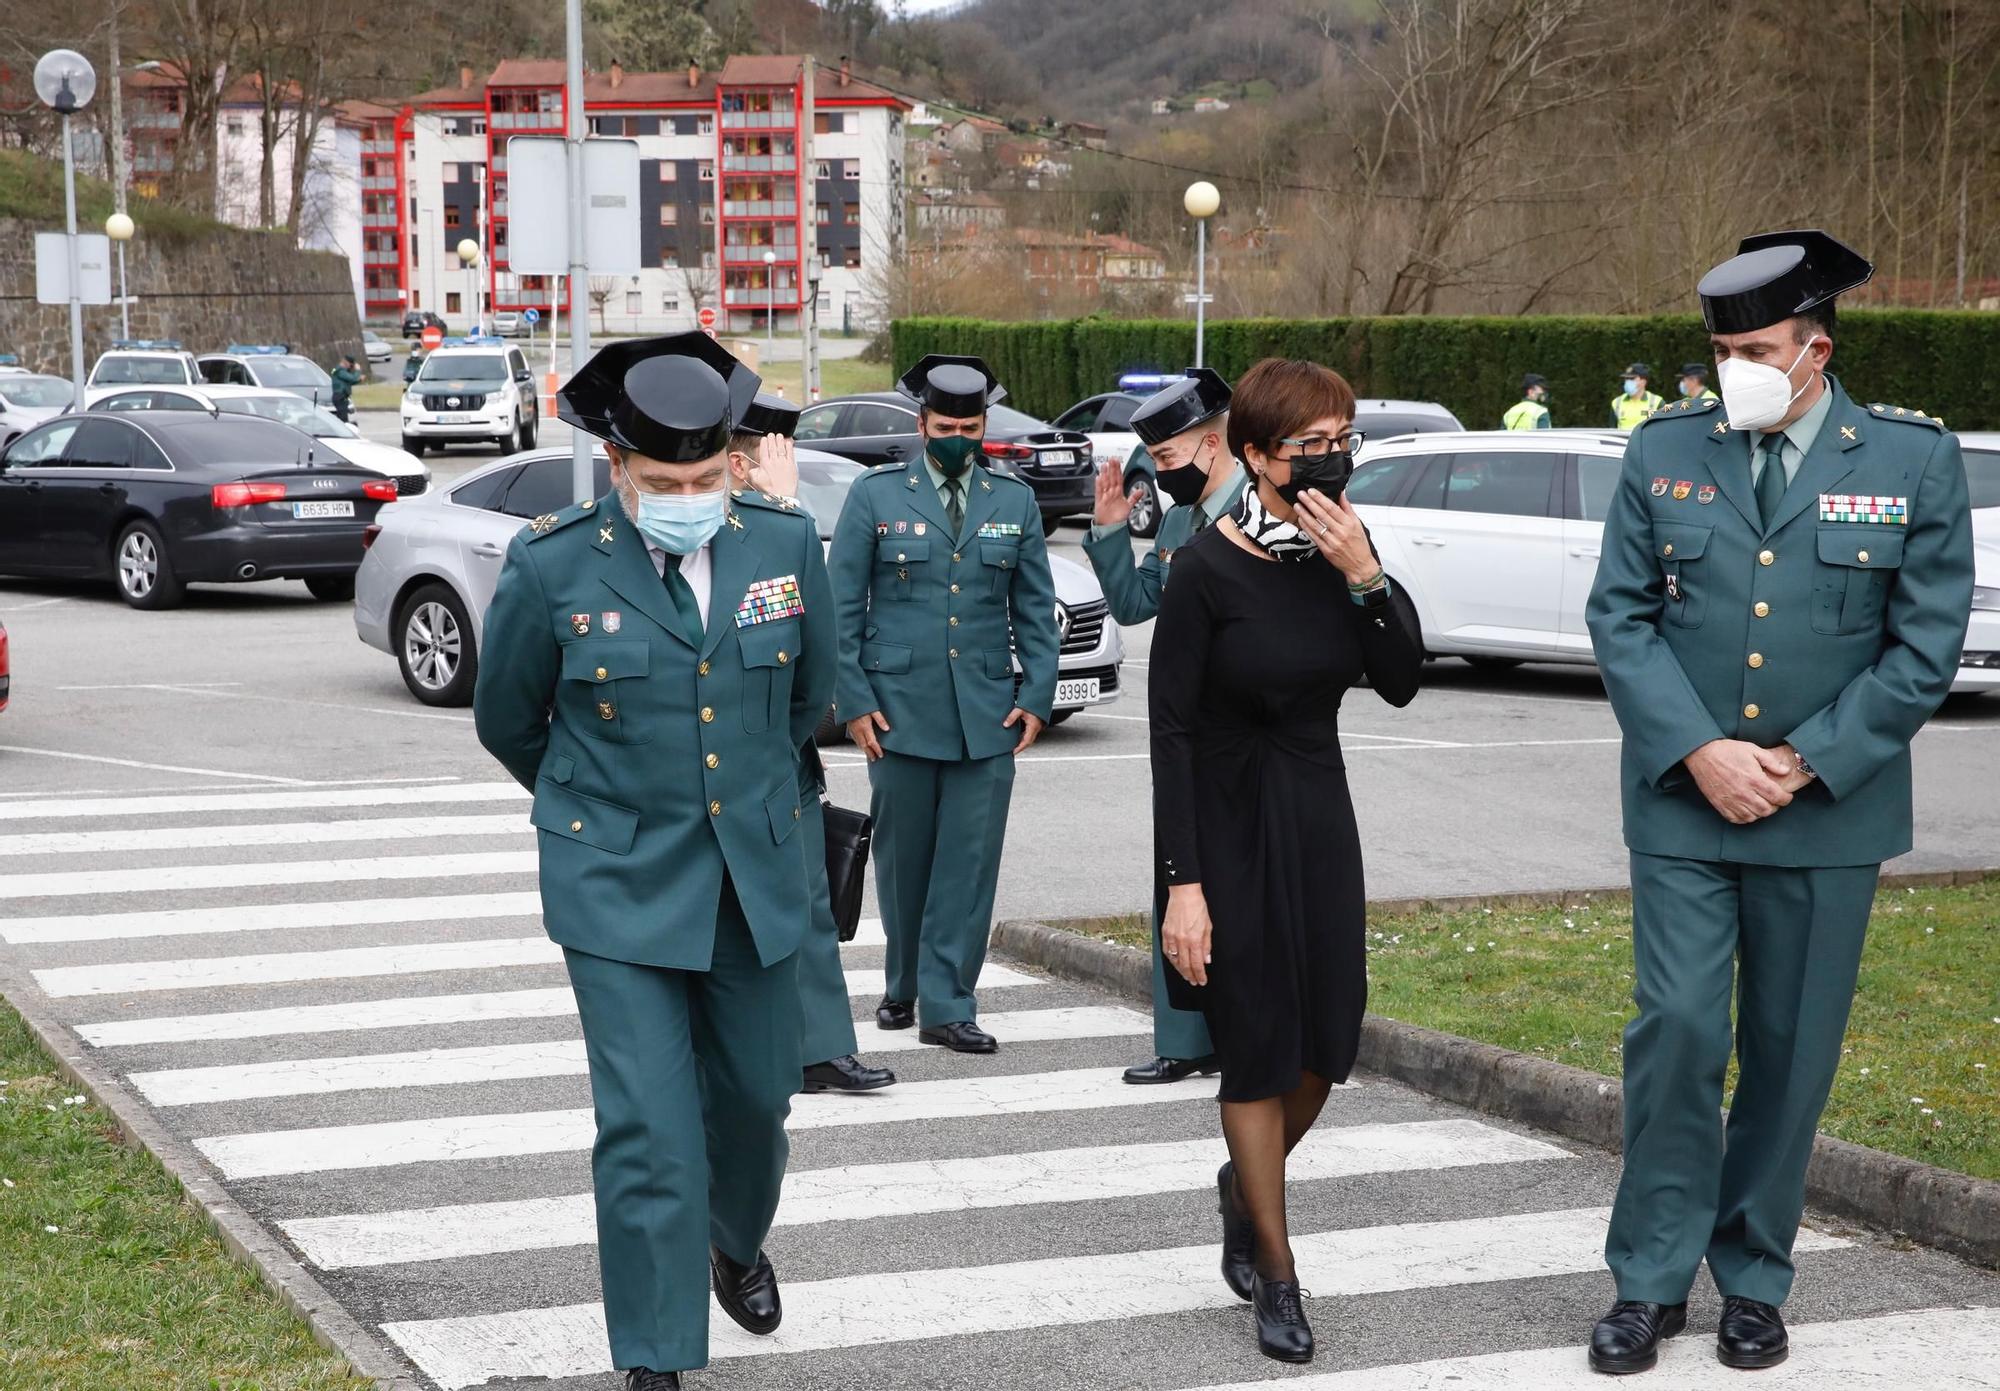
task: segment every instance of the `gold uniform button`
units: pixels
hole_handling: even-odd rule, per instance
[[[595,669],[595,678],[601,681],[607,679],[608,675],[608,670],[601,666]]]
[[[1758,556],[1758,561],[1760,565],[1769,566],[1775,562],[1775,555],[1773,551],[1767,549],[1760,552]]]
[[[953,563],[958,563],[962,561],[962,553],[953,553],[952,557]]]
[[[1764,658],[1762,654],[1754,652],[1747,657],[1747,665],[1753,669],[1760,669],[1764,664]]]
[[[952,594],[956,594],[960,592],[960,586],[955,583],[950,586],[950,591]]]
[[[789,660],[789,656],[787,651],[781,649],[777,654],[776,660],[780,666],[788,665]]]
[[[897,553],[897,562],[903,562],[907,560],[907,557],[905,553]]]
[[[1760,707],[1756,704],[1752,703],[1745,706],[1743,712],[1745,719],[1757,719],[1761,712]]]
[[[719,756],[713,752],[706,755],[705,762],[706,767],[712,770],[719,766]]]
[[[1662,552],[1663,556],[1671,556],[1674,552],[1674,547],[1672,543],[1667,543],[1664,547]]]
[[[700,720],[704,723],[709,723],[713,722],[714,716],[714,710],[710,707],[702,707],[699,713]]]
[[[712,816],[720,816],[722,809],[722,803],[718,800],[712,800],[709,804],[709,811]]]
[[[581,833],[584,823],[580,820],[573,820],[570,824],[569,830],[573,833]]]
[[[959,655],[958,649],[952,647],[949,651],[949,657],[953,659],[957,659]]]
[[[955,627],[959,626],[959,619],[955,614],[949,618],[948,623],[949,627]]]
[[[1770,607],[1768,603],[1760,600],[1753,608],[1754,615],[1760,618],[1768,616],[1770,611]]]
[[[700,662],[697,669],[698,675],[704,677],[710,674],[710,663],[705,660]]]
[[[1857,554],[1857,561],[1864,564],[1869,561],[1869,552],[1866,550],[1860,550]]]

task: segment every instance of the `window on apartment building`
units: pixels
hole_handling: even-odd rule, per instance
[[[643,311],[643,302],[642,291],[628,291],[625,298],[626,304],[626,313],[631,316],[639,316]]]
[[[858,225],[860,221],[860,206],[858,201],[848,201],[843,204],[843,219],[849,225]]]
[[[445,298],[446,302],[445,307],[446,312],[454,314],[461,312],[462,304],[461,292],[451,291],[446,293]]]
[[[668,314],[675,314],[679,312],[679,300],[674,294],[669,293],[662,296],[662,312]]]
[[[661,160],[659,164],[659,180],[663,183],[672,183],[677,181],[677,162],[670,160]]]
[[[659,222],[663,226],[676,226],[678,222],[678,212],[677,205],[670,203],[661,205]]]
[[[830,161],[823,160],[815,162],[815,179],[820,180],[828,180],[832,177]]]
[[[230,116],[227,120],[227,130],[229,135],[233,137],[242,137],[246,131],[246,123],[244,118],[240,116]]]
[[[716,221],[714,205],[705,203],[700,206],[699,219],[702,226],[712,226]]]
[[[705,136],[714,134],[714,117],[706,115],[697,118],[696,129],[696,134]]]
[[[820,262],[823,268],[830,268],[832,265],[832,253],[831,249],[822,247],[819,251],[819,256]]]
[[[700,181],[712,182],[715,177],[715,170],[713,161],[701,161],[698,165],[698,177]]]
[[[820,134],[837,134],[846,133],[854,128],[850,123],[852,119],[851,113],[839,112],[815,112],[814,131]]]
[[[861,265],[861,252],[859,246],[852,246],[844,249],[843,258],[843,266],[848,269],[858,269]]]
[[[858,181],[862,178],[861,161],[850,159],[843,162],[843,168],[842,177],[849,181]]]
[[[716,253],[712,250],[704,250],[701,254],[701,265],[704,270],[711,270],[715,268],[716,262]]]
[[[447,205],[444,210],[444,225],[447,230],[458,230],[461,226],[461,209],[456,205]]]
[[[660,266],[665,269],[678,269],[680,265],[680,252],[674,248],[663,248],[660,254]]]
[[[817,225],[825,226],[831,224],[831,205],[824,201],[815,203],[815,221]]]
[[[821,291],[817,298],[817,309],[819,313],[824,314],[830,313],[832,308],[832,297],[830,291]]]

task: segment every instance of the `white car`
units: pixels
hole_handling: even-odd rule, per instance
[[[529,452],[487,465],[424,497],[385,505],[364,540],[366,549],[356,580],[354,618],[360,640],[397,658],[408,690],[426,705],[463,705],[471,699],[485,614],[492,597],[508,542],[533,518],[571,504],[571,452],[567,448]],[[1065,557],[1050,557],[1061,651],[1053,722],[1062,723],[1081,709],[1119,698],[1123,640],[1093,573]],[[800,447],[797,451],[801,500],[817,521],[823,541],[829,541],[850,487],[867,468],[837,455]],[[592,492],[601,497],[609,491],[608,460],[599,452]],[[821,743],[839,738],[841,728],[829,717],[820,728]]]
[[[74,388],[68,379],[52,376],[7,370],[0,372],[0,449],[33,426],[68,409],[73,402]]]
[[[203,379],[195,357],[181,349],[178,343],[160,342],[155,344],[112,348],[99,356],[86,381],[86,386],[171,384],[199,385]]]
[[[1526,661],[1595,664],[1583,612],[1596,575],[1606,511],[1620,474],[1627,437],[1611,430],[1425,433],[1370,444],[1346,488],[1392,579],[1411,596],[1419,615],[1428,653],[1459,656],[1478,666],[1505,667]],[[1978,567],[1972,617],[1954,692],[2000,691],[2000,435],[1961,435],[1972,490]]]
[[[521,349],[494,337],[453,344],[450,340],[424,358],[399,407],[403,449],[420,457],[427,448],[452,443],[480,443],[496,447],[502,452],[534,449],[538,434],[538,399],[533,377]]]
[[[386,363],[393,359],[393,346],[372,329],[364,330],[363,337],[364,356],[369,363]]]
[[[428,490],[431,475],[423,461],[402,450],[365,439],[354,428],[289,391],[253,387],[206,385],[198,387],[163,386],[140,388],[119,387],[86,389],[86,410],[94,411],[170,410],[183,409],[256,416],[276,420],[308,434],[344,460],[397,480],[399,497],[417,496]]]
[[[203,380],[209,384],[266,388],[290,392],[314,405],[331,404],[333,397],[331,375],[308,357],[288,351],[284,345],[246,345],[238,344],[221,353],[202,354],[196,361]]]

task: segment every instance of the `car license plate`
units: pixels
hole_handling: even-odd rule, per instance
[[[1100,698],[1100,678],[1079,678],[1058,681],[1054,703],[1058,706],[1094,703]]]
[[[317,501],[296,501],[292,505],[294,519],[333,518],[350,518],[355,515],[353,502],[345,500],[321,500]]]
[[[472,420],[471,416],[460,413],[441,414],[436,417],[437,424],[463,424],[468,423]]]
[[[1054,465],[1075,463],[1076,459],[1074,451],[1068,450],[1044,451],[1041,456],[1042,463]]]

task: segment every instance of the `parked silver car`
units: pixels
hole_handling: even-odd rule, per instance
[[[397,658],[406,686],[425,705],[469,704],[475,683],[481,634],[508,542],[531,519],[569,505],[571,453],[565,448],[528,451],[491,464],[431,493],[383,506],[365,540],[366,550],[355,583],[354,619],[360,640]],[[1061,646],[1054,722],[1060,723],[1080,709],[1119,698],[1123,643],[1094,574],[1062,556],[1051,556]],[[804,448],[797,450],[801,500],[816,518],[824,542],[830,539],[851,484],[868,470],[844,458]],[[609,489],[608,460],[597,454],[594,494],[602,497]],[[822,726],[822,739],[833,737],[837,728],[830,720]]]

